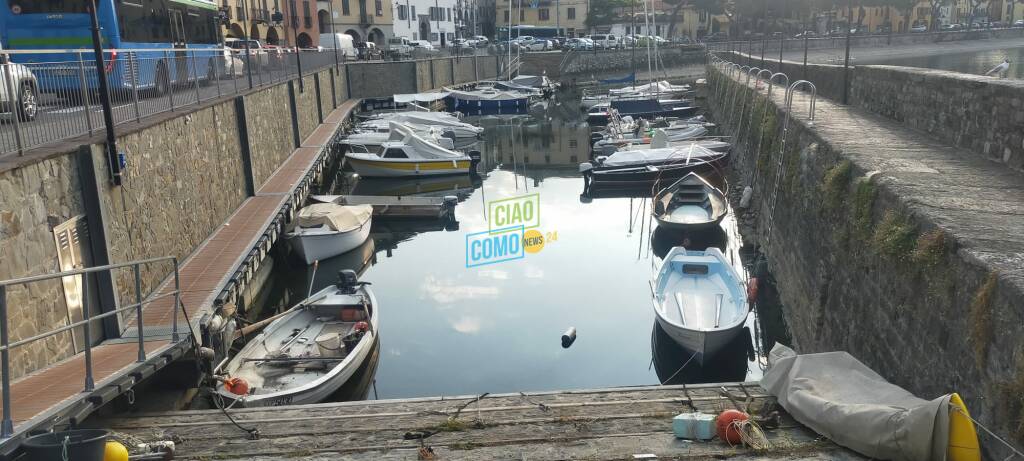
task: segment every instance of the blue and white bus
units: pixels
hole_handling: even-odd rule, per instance
[[[172,85],[198,79],[211,78],[219,62],[220,14],[216,4],[211,1],[195,0],[96,0],[101,36],[107,67],[108,81],[112,89],[153,89],[162,94],[170,90]],[[87,8],[94,0],[0,0],[0,42],[7,50],[40,50],[40,53],[12,54],[10,60],[28,65],[38,79],[41,90],[50,92],[76,90],[81,87],[79,60],[84,59],[86,85],[91,89],[98,88],[92,51],[91,20]]]

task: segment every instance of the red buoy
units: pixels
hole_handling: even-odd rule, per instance
[[[364,332],[368,331],[369,327],[368,323],[364,321],[361,321],[356,323],[354,327],[355,331]]]
[[[722,411],[718,417],[716,423],[716,430],[718,437],[722,440],[734,445],[739,444],[743,441],[740,436],[739,428],[737,427],[738,423],[749,420],[749,414],[733,409]]]
[[[235,377],[224,380],[224,389],[233,394],[243,396],[248,394],[249,390],[249,386],[246,380],[242,378]]]
[[[747,287],[747,298],[748,304],[752,305],[756,302],[758,295],[759,285],[759,281],[756,277],[752,277],[748,280]]]

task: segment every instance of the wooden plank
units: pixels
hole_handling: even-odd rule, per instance
[[[734,405],[718,393],[718,386],[679,387],[675,386],[526,394],[504,394],[479,400],[471,396],[355,402],[230,410],[239,425],[259,428],[260,440],[246,440],[246,434],[228,422],[219,410],[168,412],[105,420],[101,425],[142,439],[173,436],[179,441],[176,454],[177,459],[275,459],[299,457],[305,459],[415,459],[421,444],[432,447],[439,459],[629,459],[634,453],[653,453],[664,459],[751,455],[749,450],[715,441],[693,442],[674,439],[670,421],[675,414],[695,409],[714,414]],[[774,446],[765,456],[785,459],[789,453],[810,459],[862,459],[822,439],[784,415],[778,428],[766,431]],[[773,407],[775,401],[757,386],[731,384],[728,390],[760,414]]]

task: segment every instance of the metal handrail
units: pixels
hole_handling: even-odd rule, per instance
[[[748,71],[747,72],[747,77],[745,83],[749,84],[751,76],[760,71],[761,71],[761,69],[757,67],[749,67]]]
[[[766,73],[770,79],[772,75],[772,73],[770,69],[760,69],[757,74],[757,79],[756,77],[755,85],[759,85],[762,80],[762,75]]]
[[[11,402],[10,357],[11,349],[81,327],[83,336],[85,373],[84,392],[95,390],[95,382],[93,377],[91,323],[108,318],[129,310],[135,309],[138,348],[137,363],[145,362],[146,358],[143,313],[145,304],[169,297],[174,297],[174,304],[172,308],[172,342],[177,343],[179,339],[177,320],[181,297],[178,257],[168,256],[86,268],[69,270],[56,273],[32,276],[0,281],[0,367],[2,390],[2,421],[0,421],[0,440],[10,438],[14,433]],[[82,276],[82,320],[26,338],[11,342],[9,336],[9,324],[7,304],[7,287],[78,275]],[[109,272],[128,267],[133,269],[136,302],[96,316],[90,316],[89,295],[89,273]],[[174,289],[165,293],[143,299],[141,291],[141,266],[169,261],[173,264]]]
[[[816,93],[816,86],[811,82],[807,80],[798,80],[789,86],[789,88],[786,100],[786,105],[787,111],[790,111],[792,107],[793,97],[794,91],[798,89],[801,86],[809,86],[811,91],[811,96],[809,104],[809,120],[813,121],[815,117]]]
[[[787,88],[785,96],[788,96],[788,91],[789,79],[788,75],[781,72],[776,72],[769,77],[768,84],[768,88],[767,92],[769,97],[771,96],[773,88],[773,83],[776,77],[782,76],[781,77],[785,78],[785,84],[784,88]]]

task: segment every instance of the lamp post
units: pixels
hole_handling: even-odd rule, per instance
[[[334,19],[333,0],[328,0],[329,6],[330,22],[329,26],[329,30],[331,34],[334,47],[334,53],[336,64],[336,68],[340,66],[340,62],[338,50],[338,45],[337,36],[336,32],[334,28]]]
[[[847,25],[845,45],[845,53],[843,77],[843,86],[842,101],[844,105],[848,104],[849,82],[849,67],[850,55],[851,31],[850,26],[852,22],[852,0],[847,0]]]
[[[781,72],[782,68],[783,53],[785,37],[785,27],[784,23],[786,12],[786,4],[785,0],[782,0],[782,11],[780,17],[780,24],[782,24],[782,30],[780,36],[779,64],[779,72]]]
[[[295,0],[290,0],[289,5],[291,16],[291,22],[293,35],[293,39],[295,47],[295,52],[299,84],[300,91],[304,91],[304,84],[302,78],[301,51],[299,46],[297,34],[298,25],[298,17]]]
[[[98,21],[96,0],[90,0],[88,7],[90,15],[92,37],[100,99],[102,104],[104,121],[106,129],[106,148],[109,168],[111,175],[111,182],[115,185],[122,185],[122,177],[116,143],[110,95],[107,82],[101,42],[100,29]],[[18,117],[17,111],[12,109],[12,118]],[[87,360],[91,360],[87,354]]]
[[[251,61],[251,53],[249,41],[249,12],[245,0],[242,0],[243,17],[243,40],[245,53],[247,76],[249,88],[253,89],[253,81]]]

